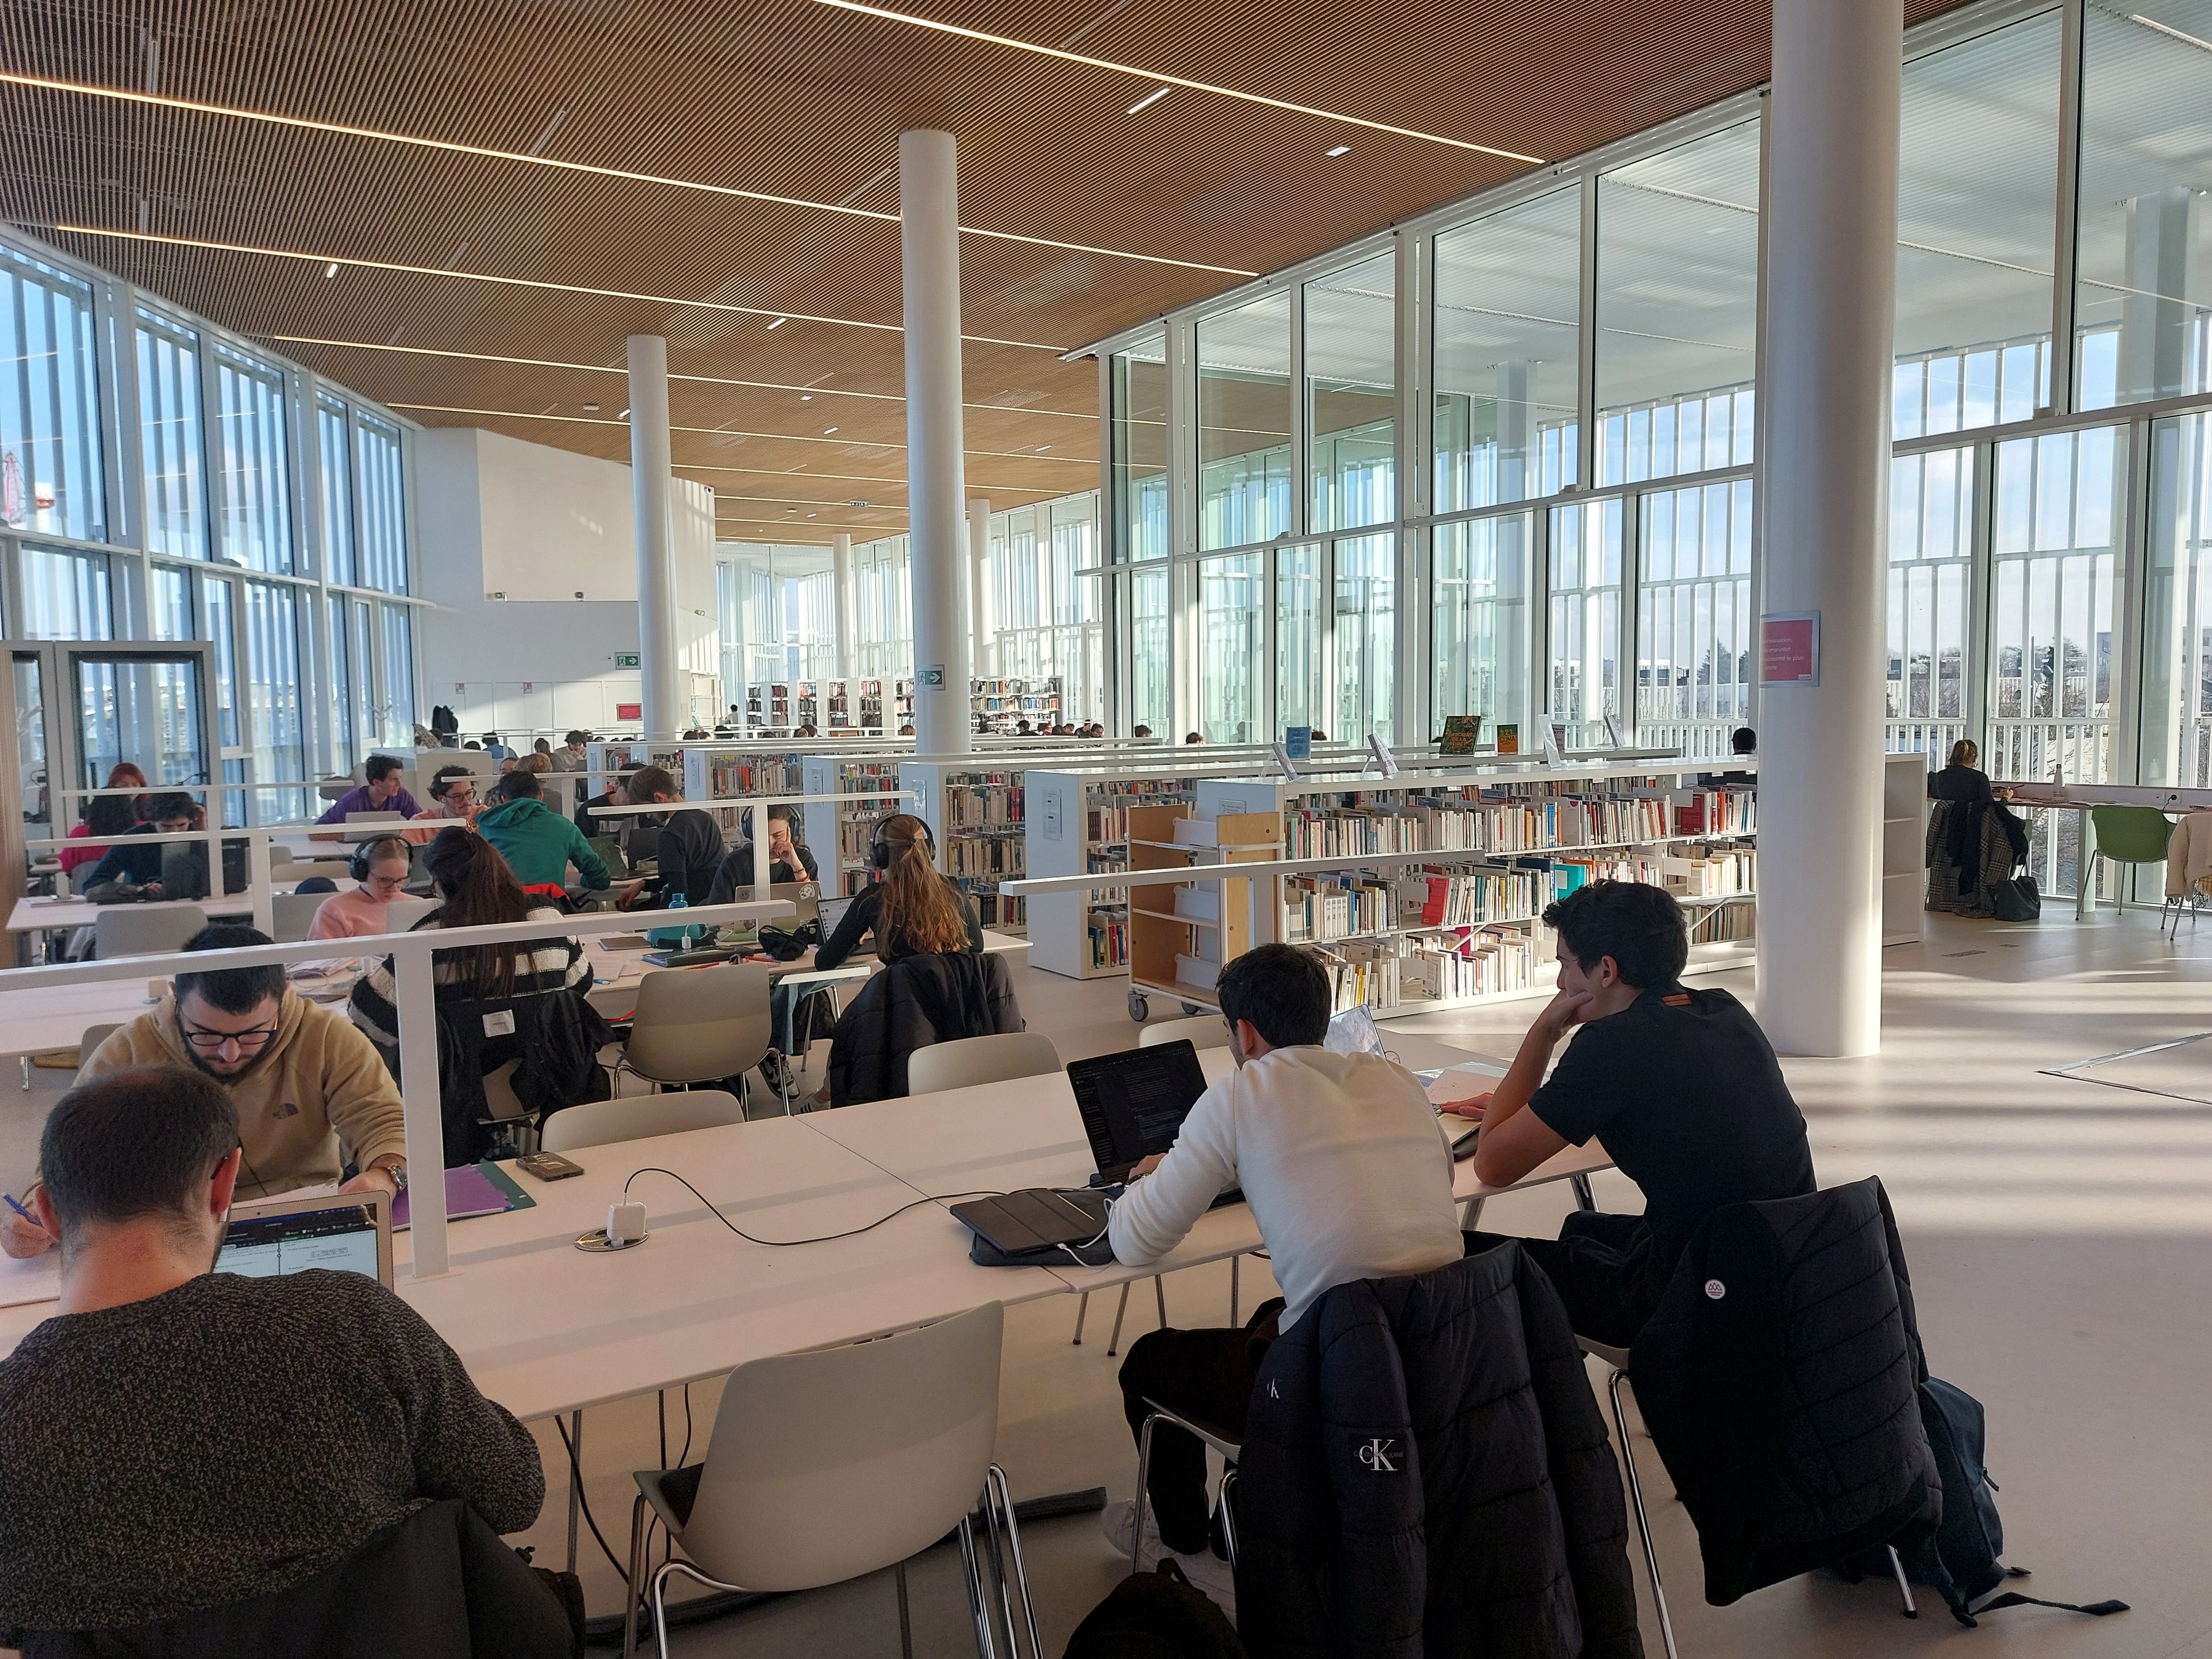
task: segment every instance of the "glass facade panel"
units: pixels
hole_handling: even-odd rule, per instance
[[[2212,355],[2208,355],[2208,316],[2212,311],[2212,0],[2163,0],[2149,13],[2095,5],[2087,9],[2084,45],[2076,308],[2083,408],[2212,390]],[[2093,368],[2092,341],[2111,336]]]
[[[1963,448],[1893,458],[1891,472],[1887,604],[1886,746],[1893,751],[1924,751],[1936,767],[1945,763],[1950,745],[1968,732],[1970,689],[1980,668],[1979,653],[1971,636],[1976,450]]]
[[[410,611],[403,605],[381,605],[384,645],[385,698],[385,743],[401,745],[410,741],[416,717],[414,690],[414,666]]]
[[[1277,552],[1276,666],[1276,706],[1279,723],[1284,726],[1322,724],[1323,655],[1320,641],[1323,611],[1321,599],[1322,549],[1315,544],[1283,549]]]
[[[1534,529],[1533,514],[1522,513],[1437,526],[1434,532],[1431,647],[1432,671],[1431,737],[1441,732],[1445,715],[1475,714],[1484,718],[1483,738],[1487,742],[1500,722],[1521,725],[1528,720],[1528,690],[1530,684],[1531,557]]]
[[[1171,741],[1172,686],[1170,647],[1170,571],[1164,564],[1128,573],[1130,592],[1127,674],[1129,716],[1132,726],[1148,726],[1155,734]]]
[[[249,581],[244,584],[248,668],[246,694],[250,711],[251,752],[256,780],[266,782],[289,782],[307,777],[302,699],[302,677],[295,589],[287,585]],[[307,792],[301,789],[263,789],[255,791],[254,808],[260,822],[279,822],[309,815]]]
[[[1198,565],[1200,637],[1199,664],[1201,693],[1200,728],[1209,741],[1239,744],[1267,740],[1269,733],[1262,705],[1263,554],[1250,551],[1205,560]]]
[[[1580,267],[1580,191],[1571,187],[1439,235],[1434,244],[1433,385],[1434,511],[1443,513],[1553,494],[1577,477],[1577,392]]]
[[[1326,728],[1334,740],[1359,742],[1373,734],[1387,744],[1395,742],[1395,537],[1386,534],[1338,540],[1333,547],[1334,605],[1334,632],[1336,684],[1335,714]]]
[[[174,557],[203,559],[208,556],[204,496],[204,471],[198,335],[158,314],[141,311],[137,329],[137,378],[147,544],[151,552]]]
[[[0,522],[11,529],[98,542],[106,537],[90,284],[40,262],[0,250]]]
[[[1604,173],[1599,180],[1596,367],[1598,417],[1596,482],[1609,484],[1749,464],[1752,447],[1752,384],[1755,369],[1759,141],[1756,121],[1736,125]]]
[[[1157,341],[1115,356],[1111,364],[1111,465],[1115,493],[1115,559],[1124,562],[1164,556],[1170,551],[1167,482],[1168,386],[1164,334]]]
[[[351,464],[345,404],[325,396],[317,400],[316,425],[319,482],[319,520],[324,573],[329,582],[349,586],[356,583]]]
[[[347,599],[342,595],[331,595],[327,602],[331,681],[330,690],[332,718],[330,734],[335,764],[341,769],[349,769],[363,757],[356,741],[356,725],[355,707],[354,658],[346,618]]]
[[[155,640],[180,641],[194,638],[191,574],[186,569],[153,564],[148,573],[149,621],[149,637]]]
[[[2057,153],[2060,19],[2055,9],[1907,63],[1903,79],[1893,430],[1901,438],[1993,424],[2001,410],[2045,402],[2044,355],[2050,328]],[[2008,350],[2020,382],[2008,399],[1999,384]],[[2020,368],[2023,346],[2035,352],[2033,381]]]
[[[2143,647],[2141,783],[2180,787],[2203,787],[2212,783],[2212,416],[2194,415],[2154,422],[2152,428],[2151,488]]]
[[[1291,356],[1291,295],[1286,291],[1271,294],[1238,309],[1200,321],[1196,326],[1200,431],[1199,546],[1202,549],[1235,547],[1271,539],[1291,529],[1291,423],[1294,415]]]
[[[403,442],[399,428],[356,409],[355,416],[361,512],[358,584],[391,594],[408,593]]]
[[[22,581],[21,636],[32,639],[112,639],[114,621],[107,556],[26,544],[19,554]]]
[[[1649,747],[1678,745],[1690,756],[1726,756],[1731,732],[1749,716],[1752,483],[1743,480],[1642,495],[1638,527],[1641,577],[1637,611],[1638,671],[1636,741]]]
[[[354,712],[351,723],[354,740],[362,752],[375,745],[381,722],[374,678],[377,642],[372,605],[362,601],[343,601],[349,613],[349,645]]]
[[[1548,526],[1549,608],[1547,621],[1547,720],[1566,726],[1566,747],[1594,747],[1606,744],[1605,715],[1620,716],[1619,678],[1622,568],[1622,502],[1617,500],[1553,507]],[[1522,752],[1540,751],[1533,733],[1522,733]]]
[[[1310,527],[1314,530],[1350,529],[1387,522],[1395,514],[1395,255],[1386,252],[1307,285],[1304,296],[1306,409],[1310,436]]]
[[[225,562],[259,572],[289,574],[293,566],[283,372],[218,343],[215,349],[217,434],[219,444],[217,557]]]

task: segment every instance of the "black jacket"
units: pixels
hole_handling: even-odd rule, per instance
[[[520,1104],[542,1115],[562,1107],[606,1097],[611,1091],[597,1055],[617,1036],[584,995],[579,991],[558,990],[499,1000],[441,997],[437,1006],[439,1068],[447,1167],[475,1163],[492,1152],[496,1133],[482,1120],[488,1109],[483,1079],[510,1060],[520,1060],[511,1083]],[[515,1028],[510,1034],[486,1035],[483,1017],[502,1012],[512,1014]]]
[[[1692,1237],[1656,1313],[1631,1348],[1631,1375],[1639,1407],[1674,1485],[1699,1531],[1709,1601],[1715,1605],[1936,1523],[1942,1494],[1915,1395],[1924,1372],[1909,1283],[1893,1218],[1879,1181],[1871,1178],[1808,1196],[1730,1206],[1715,1212]]]
[[[1254,1391],[1239,1465],[1237,1589],[1241,1635],[1256,1659],[1640,1659],[1620,1476],[1565,1310],[1546,1276],[1510,1242],[1421,1277],[1358,1281],[1333,1289],[1269,1349]]]
[[[161,880],[167,847],[187,843],[157,842],[134,846],[125,842],[110,845],[79,890],[88,892],[93,887],[109,883],[127,883],[137,887]],[[161,833],[160,825],[150,821],[135,823],[128,833],[133,836],[150,836]]]
[[[27,1659],[567,1659],[581,1652],[580,1635],[558,1599],[482,1519],[458,1499],[432,1503],[371,1539],[349,1558],[285,1590],[128,1631],[33,1635],[22,1645]]]
[[[690,906],[705,905],[726,852],[720,828],[708,813],[695,808],[676,810],[659,827],[656,839],[658,878],[664,899],[681,893]]]
[[[891,963],[868,979],[839,1020],[829,1062],[832,1106],[903,1097],[908,1093],[908,1062],[912,1051],[934,1043],[1025,1030],[1005,962],[996,956],[965,953],[909,956]]]

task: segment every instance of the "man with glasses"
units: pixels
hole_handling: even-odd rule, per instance
[[[80,1067],[80,1084],[112,1073],[161,1066],[184,1066],[210,1077],[227,1090],[237,1111],[243,1155],[237,1189],[241,1199],[276,1195],[301,1187],[340,1181],[349,1165],[356,1170],[339,1189],[399,1191],[405,1172],[403,1105],[398,1089],[374,1045],[342,1012],[301,998],[289,985],[282,963],[178,975],[174,995],[113,1033]],[[220,924],[201,930],[185,947],[188,952],[267,945],[269,938],[247,926]],[[0,1234],[0,1248],[14,1256],[34,1255],[50,1246],[51,1238],[11,1211]]]
[[[444,825],[456,821],[471,825],[481,804],[476,793],[476,776],[466,766],[451,764],[438,769],[428,787],[432,804],[414,816],[413,822],[429,826],[401,831],[404,839],[411,844],[427,846]]]

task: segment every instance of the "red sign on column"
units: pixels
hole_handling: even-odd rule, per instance
[[[1820,613],[1816,612],[1767,616],[1762,618],[1761,638],[1760,684],[1764,685],[1792,684],[1815,686],[1819,684]]]

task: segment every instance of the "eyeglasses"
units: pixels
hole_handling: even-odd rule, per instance
[[[241,1050],[259,1048],[276,1033],[279,1026],[276,1023],[240,1031],[216,1031],[185,1024],[180,1018],[179,1029],[188,1043],[195,1049],[208,1052],[217,1052],[227,1043],[234,1043]]]

